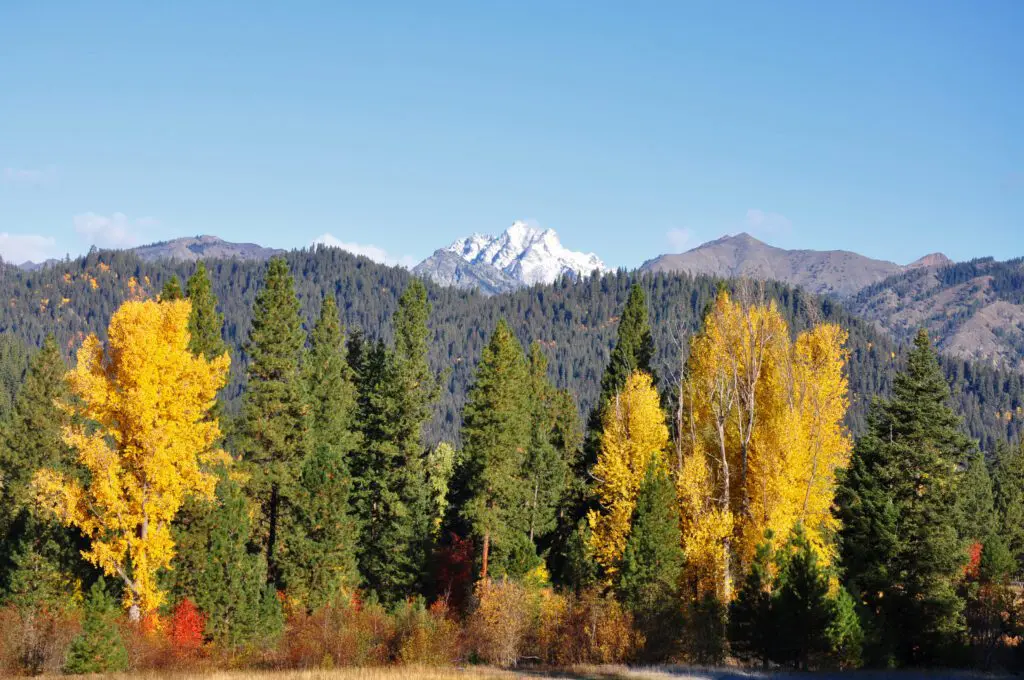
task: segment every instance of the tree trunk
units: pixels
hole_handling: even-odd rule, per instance
[[[490,540],[489,531],[485,531],[483,541],[482,563],[481,578],[482,581],[486,582],[488,575],[489,544]]]
[[[271,493],[268,511],[269,529],[267,547],[267,581],[276,585],[278,581],[277,569],[275,559],[275,551],[277,536],[277,530],[279,506],[280,501],[277,483],[271,485]]]

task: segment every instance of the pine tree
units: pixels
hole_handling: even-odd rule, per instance
[[[734,601],[729,606],[729,637],[732,654],[745,661],[758,661],[765,667],[774,655],[777,631],[773,615],[773,587],[770,569],[774,559],[771,531],[765,534],[765,540],[758,547],[753,560]]]
[[[81,632],[72,643],[69,649],[64,671],[70,674],[84,674],[117,672],[126,670],[128,665],[128,654],[117,625],[118,608],[114,599],[106,590],[104,581],[101,577],[92,587],[85,605],[85,613]]]
[[[636,371],[641,371],[651,376],[653,384],[657,385],[657,375],[652,366],[655,355],[655,349],[649,323],[646,296],[639,284],[634,283],[630,289],[629,295],[619,323],[616,343],[601,381],[600,406],[606,404],[624,387],[629,376]]]
[[[283,530],[291,504],[298,493],[298,482],[308,449],[308,406],[304,391],[300,365],[305,341],[293,279],[283,258],[273,258],[268,265],[264,288],[257,296],[254,307],[252,327],[246,349],[248,357],[248,384],[245,391],[239,427],[239,447],[251,473],[250,492],[261,508],[262,518],[259,540],[266,558],[269,581],[277,586],[283,583],[279,562],[290,547],[283,544]]]
[[[212,291],[211,283],[204,264],[201,260],[187,283],[187,295],[192,304],[192,311],[189,321],[190,342],[189,349],[196,355],[201,355],[210,360],[223,354],[227,349],[222,337],[223,315],[217,312],[217,300]]]
[[[481,578],[512,571],[521,566],[522,550],[528,539],[523,530],[522,515],[528,497],[523,478],[530,441],[530,411],[527,367],[522,347],[504,320],[500,320],[482,354],[463,414],[461,467],[458,471],[459,512],[481,549]]]
[[[997,522],[1003,542],[1017,563],[1016,575],[1024,574],[1024,442],[1015,447],[1002,446],[997,453],[996,464],[993,476],[994,500],[997,513]]]
[[[354,507],[361,534],[358,559],[361,577],[366,588],[386,602],[393,602],[411,595],[424,578],[431,544],[432,498],[426,472],[427,451],[423,441],[423,427],[432,415],[432,407],[438,393],[438,380],[430,370],[427,356],[429,331],[427,324],[430,308],[422,282],[413,281],[402,295],[394,317],[395,345],[391,352],[381,342],[367,343],[358,333],[349,340],[349,362],[356,376],[358,424],[363,439],[352,461]]]
[[[682,608],[679,589],[684,557],[682,552],[679,514],[674,485],[662,460],[655,457],[648,465],[644,481],[640,489],[618,577],[617,590],[623,603],[632,611],[639,627],[645,638],[645,650],[648,660],[659,661],[671,656],[678,641]]]
[[[164,285],[160,294],[160,301],[164,302],[168,302],[182,299],[184,297],[180,283],[180,281],[176,275],[172,275]]]
[[[207,615],[205,632],[216,644],[229,648],[244,645],[257,639],[261,626],[261,604],[266,567],[263,555],[251,552],[249,546],[252,529],[250,505],[241,486],[224,467],[217,469],[218,479],[215,502],[195,505],[195,511],[189,515],[190,522],[175,525],[175,540],[178,550],[175,566],[173,591],[177,599],[190,598]]]
[[[973,446],[960,431],[960,419],[946,404],[950,393],[925,331],[917,334],[905,371],[895,376],[893,400],[877,402],[870,412],[868,432],[857,441],[851,463],[838,492],[842,555],[848,583],[856,598],[866,603],[872,635],[871,650],[874,661],[912,664],[939,663],[959,638],[963,628],[963,604],[955,589],[963,570],[967,550],[957,534],[957,468],[968,461]]]

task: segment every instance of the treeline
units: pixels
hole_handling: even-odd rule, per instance
[[[679,373],[690,336],[701,328],[705,308],[715,298],[719,280],[682,274],[639,275],[622,271],[577,282],[567,280],[492,297],[425,284],[433,307],[428,357],[432,370],[441,376],[441,394],[426,432],[429,442],[459,442],[461,414],[477,362],[498,319],[504,317],[521,342],[540,341],[549,357],[549,375],[558,388],[573,392],[584,415],[591,412],[599,396],[601,375],[614,347],[617,321],[633,283],[640,283],[648,299],[659,387],[664,390]],[[63,354],[69,359],[87,334],[105,335],[107,321],[118,306],[141,290],[154,295],[173,275],[184,281],[194,273],[195,264],[175,262],[143,262],[130,252],[97,252],[29,273],[8,265],[0,266],[0,329],[0,387],[8,384],[1,376],[25,371],[27,364],[25,345],[38,348],[48,333],[54,333]],[[399,297],[412,278],[406,270],[386,267],[337,249],[321,248],[315,251],[294,251],[284,256],[294,274],[305,328],[315,323],[322,297],[334,294],[344,326],[390,343],[394,336],[391,322]],[[871,398],[890,395],[892,370],[906,359],[907,346],[898,344],[832,302],[780,284],[765,283],[765,295],[775,300],[793,333],[821,321],[837,322],[849,332],[851,402],[846,421],[856,435],[864,431]],[[940,362],[952,388],[952,403],[964,419],[966,430],[990,454],[998,442],[1019,437],[1024,419],[1024,376],[942,356]],[[266,263],[216,260],[206,263],[214,294],[218,297],[225,322],[222,335],[234,362],[228,386],[223,392],[225,412],[234,416],[240,407],[248,355],[242,351],[252,319],[254,298],[266,273]],[[9,368],[2,363],[7,356],[13,363]]]
[[[186,280],[128,279],[128,301],[113,309],[104,335],[83,338],[70,371],[52,334],[32,356],[0,438],[0,669],[12,673],[227,666],[302,667],[391,663],[442,664],[477,660],[498,665],[684,661],[812,668],[923,666],[1021,667],[1024,606],[1019,585],[1024,568],[1024,448],[1003,445],[986,458],[966,432],[937,357],[922,331],[892,377],[891,397],[873,401],[858,438],[847,428],[854,354],[846,328],[800,303],[785,308],[765,289],[746,284],[708,294],[697,332],[677,329],[686,342],[675,367],[661,365],[645,287],[632,285],[615,315],[614,340],[584,426],[573,393],[558,386],[543,342],[524,343],[502,317],[486,330],[458,419],[459,439],[434,441],[427,433],[447,377],[429,359],[437,343],[438,314],[422,281],[407,280],[388,319],[389,333],[344,332],[335,294],[320,298],[307,332],[297,271],[276,257],[257,284],[241,348],[244,382],[235,410],[226,406],[231,356],[211,275],[202,264]],[[596,290],[619,279],[611,277],[578,284]],[[523,300],[552,293],[538,288]]]

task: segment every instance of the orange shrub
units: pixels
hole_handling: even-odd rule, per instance
[[[475,606],[467,622],[467,645],[469,650],[482,661],[493,665],[505,667],[513,665],[519,661],[531,622],[529,599],[526,589],[520,584],[506,579],[481,581],[477,584],[474,596]]]
[[[0,676],[24,674],[33,675],[42,673],[58,674],[63,665],[68,648],[80,629],[80,620],[73,611],[56,611],[46,608],[20,610],[12,605],[0,609]]]
[[[389,659],[394,623],[382,607],[376,604],[362,605],[355,595],[342,595],[337,602],[324,606],[310,615],[302,611],[294,612],[288,619],[280,653],[280,665],[290,668],[327,668],[339,666],[369,666],[385,664]]]

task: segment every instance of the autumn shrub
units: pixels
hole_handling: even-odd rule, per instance
[[[189,598],[185,598],[178,603],[172,613],[167,630],[167,637],[170,644],[172,653],[180,660],[192,660],[198,658],[202,651],[204,640],[204,631],[206,623],[206,618]]]
[[[52,674],[59,672],[63,665],[68,649],[80,630],[80,620],[74,611],[43,608],[28,610],[20,610],[13,605],[0,609],[0,675],[23,675]]]
[[[611,595],[602,595],[595,590],[588,590],[570,599],[560,625],[559,642],[550,662],[559,665],[622,663],[634,657],[637,650],[643,643],[642,637],[635,631],[632,615]]]
[[[570,608],[570,601],[566,596],[547,587],[539,593],[537,598],[534,622],[531,628],[529,646],[538,659],[544,663],[552,665],[556,663],[561,652],[567,618]]]
[[[323,606],[311,614],[302,611],[292,612],[287,621],[279,657],[279,664],[289,668],[325,668],[349,666],[372,666],[385,664],[389,660],[395,622],[379,604],[362,602],[356,594],[342,594],[333,603]]]
[[[452,619],[446,602],[440,601],[436,602],[428,608],[421,598],[405,602],[395,614],[395,630],[392,642],[392,658],[398,663],[421,666],[442,666],[454,664],[459,658],[460,626]]]
[[[467,648],[474,657],[486,663],[503,667],[515,665],[520,658],[531,622],[529,600],[526,589],[519,583],[506,579],[480,581],[475,588],[473,610],[466,623]]]
[[[156,671],[175,670],[176,660],[165,630],[166,623],[155,614],[148,614],[139,624],[120,618],[117,627],[126,652],[126,667],[133,671]]]

